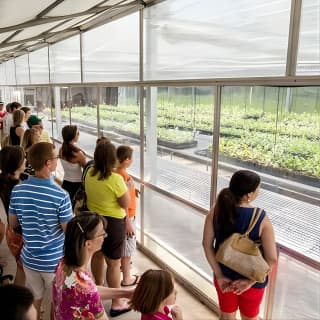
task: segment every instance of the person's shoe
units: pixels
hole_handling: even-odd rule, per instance
[[[110,312],[110,317],[115,317],[120,316],[120,315],[128,312],[131,311],[131,308],[119,309],[112,309],[111,307]]]
[[[139,276],[137,275],[133,275],[134,279],[134,281],[132,283],[126,284],[122,281],[121,282],[121,286],[124,287],[134,286],[134,285],[138,284],[139,278]]]

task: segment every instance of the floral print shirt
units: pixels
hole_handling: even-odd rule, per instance
[[[104,308],[96,286],[89,271],[84,271],[66,266],[62,260],[59,264],[55,273],[55,277],[53,283],[53,312],[55,320],[74,320],[78,319],[85,320],[92,320],[101,318],[104,314]]]

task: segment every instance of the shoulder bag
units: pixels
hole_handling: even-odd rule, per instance
[[[253,229],[259,219],[262,209],[255,208],[247,230],[244,234],[234,233],[225,240],[219,247],[215,256],[217,261],[247,278],[259,282],[264,282],[267,275],[270,270],[270,267],[264,259],[259,248],[260,245],[249,238],[249,234]]]

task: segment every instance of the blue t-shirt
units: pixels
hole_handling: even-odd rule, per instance
[[[15,186],[12,192],[9,207],[9,213],[16,215],[22,228],[22,234],[24,242],[20,257],[23,264],[30,269],[41,272],[54,272],[59,262],[63,255],[64,233],[60,223],[66,222],[72,219],[72,211],[69,194],[55,183],[53,177],[47,179],[43,179],[31,176],[19,185]]]
[[[250,221],[255,208],[238,207],[238,213],[237,217],[235,221],[235,227],[233,231],[234,233],[237,232],[242,234],[246,232],[249,226]],[[228,236],[225,236],[220,232],[216,222],[216,216],[214,216],[213,224],[215,236],[215,241],[214,248],[216,253],[220,245]],[[260,216],[256,224],[253,229],[249,234],[249,238],[254,241],[260,241],[259,233],[260,225],[266,214],[264,210],[260,213]],[[246,278],[233,270],[220,263],[218,263],[224,276],[232,280]],[[264,283],[256,283],[252,286],[255,288],[263,288],[267,285],[268,279],[267,277]],[[259,208],[256,209],[259,210]]]

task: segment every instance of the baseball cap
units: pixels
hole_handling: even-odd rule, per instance
[[[37,116],[35,115],[31,115],[27,121],[27,124],[30,129],[33,125],[36,125],[41,124],[42,120]]]

